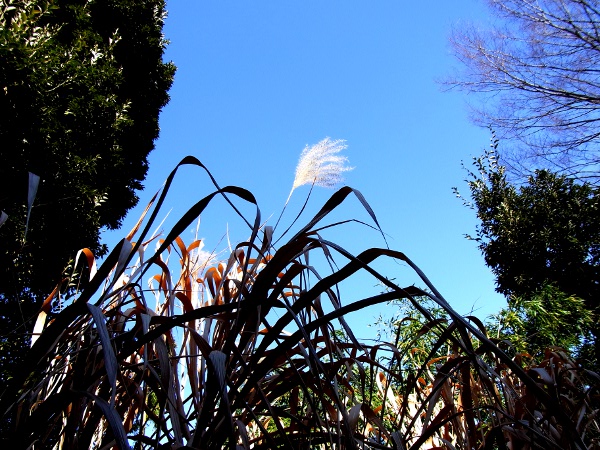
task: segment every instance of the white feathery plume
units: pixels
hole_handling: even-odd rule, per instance
[[[314,186],[333,187],[343,181],[342,173],[353,169],[353,167],[346,166],[348,159],[337,154],[348,147],[345,140],[331,140],[328,136],[324,139],[311,147],[307,145],[301,154],[296,170],[295,177],[292,188],[276,223],[274,228],[275,230],[281,219],[289,201],[295,189],[300,186],[307,184],[311,184],[311,193]],[[310,192],[301,210],[298,216],[302,213],[310,196]]]
[[[297,166],[293,185],[288,197],[288,201],[295,189],[300,186],[307,184],[312,184],[323,187],[333,187],[343,181],[342,173],[354,169],[344,164],[348,162],[348,158],[337,154],[348,147],[345,140],[331,140],[328,136],[324,139],[311,147],[306,146],[301,155]]]

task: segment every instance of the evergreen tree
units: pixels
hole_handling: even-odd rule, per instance
[[[69,0],[9,1],[0,6],[0,123],[0,208],[6,220],[0,227],[0,381],[6,380],[28,344],[34,316],[43,301],[60,281],[65,267],[80,248],[87,247],[100,256],[107,251],[100,241],[100,229],[116,229],[128,210],[136,204],[148,167],[147,156],[152,150],[159,131],[158,118],[161,108],[166,105],[175,70],[173,64],[162,62],[166,42],[162,33],[165,10],[164,0]],[[29,172],[39,176],[40,181],[28,222],[27,200]]]
[[[537,336],[544,336],[543,342],[551,342],[550,336],[553,332],[557,337],[556,342],[576,342],[565,335],[571,334],[588,349],[579,349],[591,359],[600,360],[600,329],[597,318],[600,293],[600,188],[545,170],[537,170],[522,186],[515,186],[507,180],[504,167],[497,163],[497,140],[483,158],[475,158],[476,172],[469,172],[469,185],[472,202],[467,202],[476,212],[480,223],[473,239],[477,241],[486,261],[496,278],[497,291],[509,297],[509,306],[522,317],[524,313],[533,322],[521,328],[533,330],[546,322],[553,330],[537,330]],[[588,313],[561,314],[563,325],[559,330],[552,321],[535,321],[531,307],[542,302],[542,307],[555,314],[568,304],[575,305],[573,298],[582,299]],[[595,316],[595,320],[586,319],[587,326],[582,321],[582,317],[588,317]],[[590,346],[596,347],[594,352],[588,352]]]

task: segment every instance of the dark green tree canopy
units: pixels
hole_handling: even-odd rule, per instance
[[[486,261],[496,277],[497,290],[511,299],[520,298],[522,303],[534,298],[544,298],[538,294],[547,291],[549,286],[561,293],[560,297],[574,296],[583,300],[588,310],[596,314],[600,299],[600,188],[544,170],[537,170],[522,186],[516,186],[507,181],[504,167],[497,163],[496,140],[491,150],[474,161],[475,171],[469,171],[468,182],[472,201],[467,203],[475,210],[480,223],[472,239],[477,241]],[[598,343],[598,326],[593,326],[592,331]],[[573,324],[571,331],[580,330],[579,324]],[[597,357],[600,351],[596,342]]]
[[[600,287],[600,190],[587,184],[579,184],[575,180],[543,170],[536,171],[526,184],[518,187],[509,183],[506,178],[503,167],[497,164],[495,153],[490,152],[483,158],[476,159],[475,163],[479,176],[473,174],[469,184],[474,207],[480,222],[475,237],[488,265],[496,276],[498,291],[504,294],[523,296],[541,288],[546,282],[551,282],[563,292],[575,295],[591,302],[598,302]]]
[[[105,250],[99,240],[100,228],[117,228],[125,214],[139,200],[135,192],[140,190],[148,169],[147,156],[152,150],[159,131],[158,118],[161,108],[166,105],[175,67],[162,61],[166,43],[161,32],[165,13],[163,0],[44,0],[36,2],[24,0],[4,2],[0,9],[0,135],[0,208],[9,217],[0,229],[0,287],[2,335],[27,319],[58,281],[65,266],[80,248],[87,247],[101,255]],[[26,237],[24,241],[28,172],[40,175],[40,182]],[[16,298],[21,302],[21,311],[16,313]]]

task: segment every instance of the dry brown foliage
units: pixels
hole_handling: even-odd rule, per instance
[[[215,260],[203,254],[200,239],[186,245],[179,236],[217,198],[224,197],[238,215],[233,199],[257,205],[251,193],[239,187],[219,187],[194,205],[162,241],[149,234],[178,168],[174,169],[159,197],[153,200],[133,232],[117,246],[97,270],[90,251],[82,254],[89,278],[70,299],[63,299],[58,288],[43,306],[30,352],[21,372],[0,398],[0,407],[15,432],[5,440],[17,448],[148,448],[229,449],[320,448],[472,449],[477,448],[598,448],[598,376],[585,370],[560,351],[549,352],[544,363],[529,367],[521,361],[510,358],[488,337],[479,321],[458,316],[417,267],[402,253],[386,249],[371,248],[355,256],[321,237],[318,228],[327,215],[354,193],[378,226],[375,216],[359,192],[347,187],[336,191],[316,215],[289,240],[275,249],[272,227],[261,227],[260,212],[248,221],[250,238],[236,245],[228,256]],[[344,314],[393,299],[406,299],[426,317],[430,313],[418,302],[417,296],[428,296],[447,311],[451,321],[432,320],[420,333],[435,333],[435,341],[423,363],[409,370],[406,364],[417,349],[402,353],[394,343],[360,344],[344,320]],[[395,258],[414,268],[432,294],[410,286],[402,289],[369,266],[378,258]],[[386,287],[386,292],[345,305],[339,295],[338,285],[361,272],[367,272]],[[331,263],[331,272],[322,276],[309,264],[309,255],[316,252]],[[205,168],[197,159],[188,156],[179,166],[189,164]],[[333,254],[347,262],[340,267],[335,266]]]

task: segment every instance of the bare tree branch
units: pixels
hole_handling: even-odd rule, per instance
[[[491,10],[499,21],[485,30],[469,24],[453,31],[451,41],[455,55],[462,63],[463,71],[444,82],[448,85],[478,95],[472,118],[475,123],[496,129],[501,137],[515,141],[512,154],[504,155],[514,174],[523,174],[542,167],[600,184],[600,0],[487,0]]]

